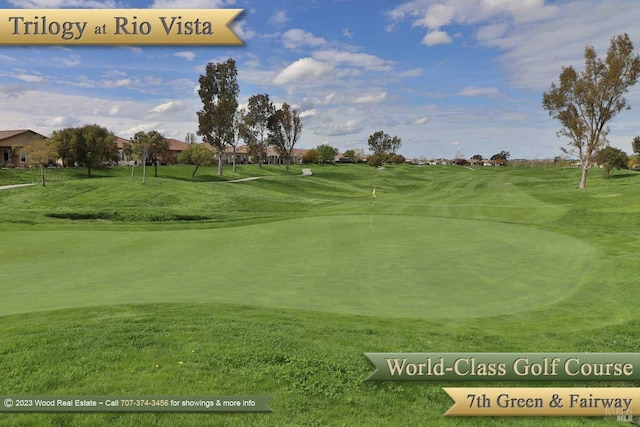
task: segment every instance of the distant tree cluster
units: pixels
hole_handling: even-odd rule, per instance
[[[199,78],[200,87],[198,91],[204,107],[197,113],[199,123],[198,134],[202,136],[204,141],[214,147],[218,155],[218,175],[222,175],[222,162],[226,147],[233,147],[233,168],[235,172],[236,148],[239,140],[243,139],[249,148],[249,154],[258,159],[258,163],[261,168],[268,146],[274,147],[284,159],[287,171],[289,171],[293,148],[299,139],[303,127],[299,111],[285,102],[280,109],[276,109],[266,94],[253,95],[249,99],[247,111],[238,111],[238,100],[239,86],[237,80],[237,70],[235,61],[230,58],[221,63],[209,63],[206,67],[206,73]]]
[[[400,138],[396,136],[392,136],[382,131],[378,131],[369,136],[368,143],[369,148],[373,153],[373,155],[369,157],[368,164],[372,166],[380,166],[386,162],[396,164],[401,164],[405,162],[404,156],[397,154],[397,150],[401,147],[402,143]]]
[[[323,144],[314,148],[307,150],[303,156],[303,163],[313,163],[317,164],[324,163],[333,163],[335,159],[339,152],[338,149],[327,144]]]
[[[510,152],[504,150],[494,155],[489,159],[495,162],[494,163],[499,165],[506,166],[508,162],[508,160],[510,156]]]

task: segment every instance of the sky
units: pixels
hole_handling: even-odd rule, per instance
[[[139,131],[157,130],[169,138],[184,140],[187,133],[198,131],[197,112],[203,105],[197,93],[198,79],[209,62],[219,63],[231,57],[237,62],[240,106],[245,106],[250,95],[266,93],[277,106],[285,102],[299,109],[303,127],[297,149],[328,144],[342,151],[367,148],[367,137],[379,130],[402,138],[400,153],[409,158],[469,157],[479,154],[487,158],[505,149],[513,159],[545,159],[561,155],[569,140],[555,135],[561,126],[542,107],[542,95],[559,76],[564,65],[584,69],[584,47],[590,45],[603,57],[612,37],[626,32],[640,48],[640,3],[636,0],[414,0],[410,1],[352,0],[269,1],[265,0],[0,0],[0,8],[232,8],[245,10],[232,26],[244,46],[0,46],[0,130],[31,129],[46,136],[61,128],[96,123],[127,139]],[[626,94],[631,109],[622,112],[610,122],[609,143],[631,154],[632,137],[640,134],[640,84]]]

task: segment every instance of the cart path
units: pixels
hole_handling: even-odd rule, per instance
[[[2,190],[14,188],[29,186],[35,185],[35,183],[30,183],[26,184],[20,184],[10,185],[0,186],[0,190]]]

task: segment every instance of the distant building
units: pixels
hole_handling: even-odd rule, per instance
[[[27,167],[31,166],[26,154],[23,149],[33,141],[40,138],[46,138],[46,137],[29,129],[23,129],[21,130],[4,130],[0,131],[0,152],[2,156],[0,159],[0,164],[4,167]]]

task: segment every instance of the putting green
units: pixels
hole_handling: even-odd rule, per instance
[[[169,302],[214,302],[380,316],[421,318],[487,316],[530,310],[565,299],[585,279],[596,250],[592,246],[573,238],[529,227],[493,222],[393,215],[374,217],[372,227],[369,216],[336,216],[314,217],[223,229],[171,231],[70,231],[4,232],[0,244],[2,267],[0,274],[0,315],[79,306],[131,303]]]

